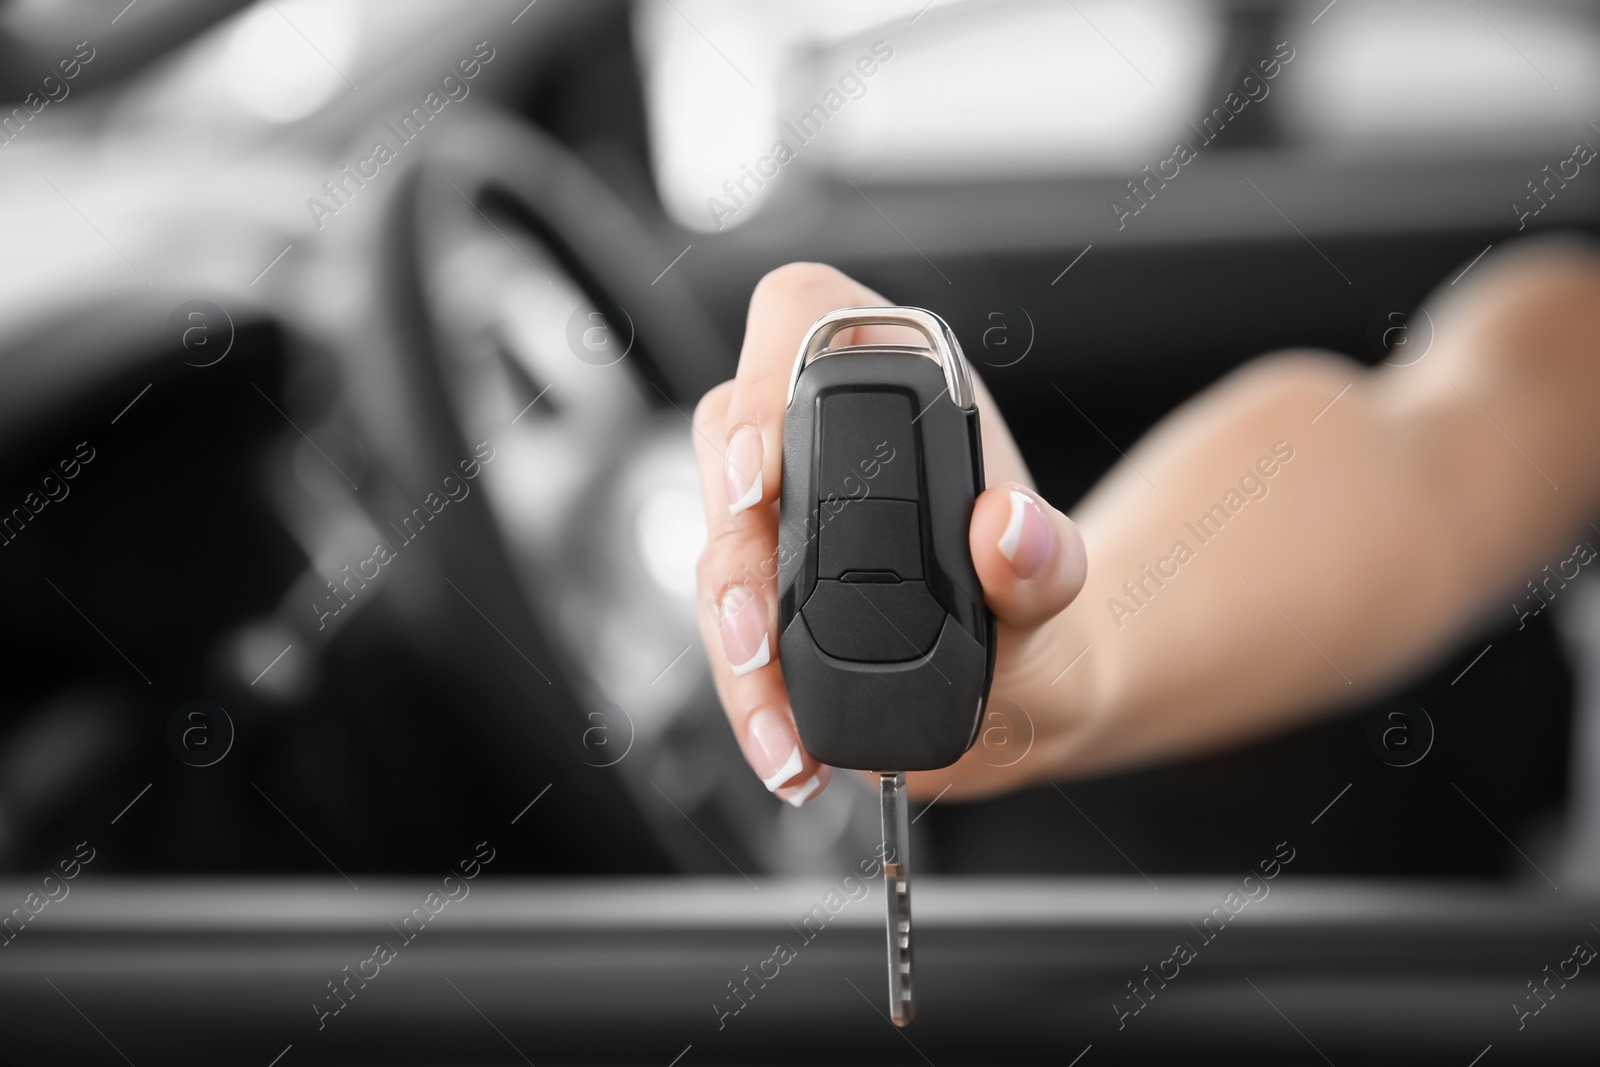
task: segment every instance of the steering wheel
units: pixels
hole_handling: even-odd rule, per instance
[[[449,532],[454,539],[440,559],[470,561],[470,568],[450,576],[462,639],[480,656],[495,643],[500,699],[461,708],[522,750],[555,753],[586,804],[664,844],[680,867],[727,873],[726,861],[708,848],[698,828],[735,843],[736,863],[770,869],[831,852],[846,832],[852,805],[836,805],[833,816],[775,833],[780,814],[744,774],[716,702],[699,648],[692,567],[704,530],[688,423],[695,398],[730,373],[733,361],[681,273],[659,271],[672,258],[597,177],[562,146],[516,119],[479,113],[432,140],[389,206],[377,252],[381,320],[390,331],[369,351],[371,372],[398,376],[368,397],[364,417],[375,448],[418,493],[485,445],[494,455],[474,484],[486,504]],[[416,621],[438,639],[437,621],[420,614]]]

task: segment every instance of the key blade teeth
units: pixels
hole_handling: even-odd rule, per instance
[[[880,774],[881,811],[886,899],[886,931],[890,1016],[897,1028],[907,1026],[915,1018],[912,979],[911,923],[908,847],[909,833],[904,773]]]
[[[892,1020],[895,1026],[904,1028],[914,1021],[916,1015],[914,1003],[908,996],[899,1010],[892,1015]]]

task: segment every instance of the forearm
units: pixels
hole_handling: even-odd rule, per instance
[[[1492,281],[1487,311],[1445,312],[1431,365],[1372,371],[1332,356],[1305,354],[1278,357],[1238,374],[1167,421],[1123,461],[1076,513],[1088,546],[1089,577],[1081,596],[1057,623],[1062,655],[1088,648],[1079,664],[1040,697],[1073,705],[1074,728],[1052,740],[1064,770],[1088,772],[1224,746],[1339,707],[1392,681],[1472,624],[1487,603],[1540,572],[1536,561],[1581,524],[1596,496],[1593,425],[1600,384],[1593,369],[1596,286],[1593,265],[1563,292],[1526,277]]]
[[[1370,372],[1340,360],[1306,355],[1258,365],[1180,413],[1130,456],[1076,515],[1087,542],[1090,576],[1068,622],[1083,637],[1084,730],[1071,744],[1073,765],[1096,769],[1227,745],[1356,696],[1387,679],[1433,639],[1450,561],[1438,552],[1447,532],[1421,490],[1420,473],[1379,415]],[[1427,596],[1403,595],[1407,588],[1430,590]]]

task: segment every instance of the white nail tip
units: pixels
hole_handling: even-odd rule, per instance
[[[768,791],[775,791],[781,784],[794,776],[801,770],[803,762],[799,747],[795,746],[781,768],[771,776],[762,780]]]
[[[764,634],[759,649],[750,659],[741,663],[731,665],[731,670],[734,676],[742,676],[767,665],[770,661],[769,636]]]
[[[798,788],[798,791],[789,796],[784,798],[787,803],[794,807],[799,808],[822,786],[820,776],[814,775]]]
[[[1019,545],[1027,506],[1032,502],[1026,494],[1013,489],[1010,493],[1011,510],[1008,524],[998,543],[999,550],[1008,561],[1013,561]]]
[[[763,483],[761,474],[758,470],[757,476],[745,494],[739,500],[728,505],[730,514],[736,514],[751,507],[760,502],[763,494]]]

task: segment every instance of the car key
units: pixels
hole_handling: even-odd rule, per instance
[[[979,420],[969,369],[950,327],[923,308],[847,308],[822,316],[809,331],[793,364],[785,422],[779,545],[779,654],[800,738],[808,753],[826,764],[879,772],[887,917],[891,1019],[902,1027],[914,1018],[905,771],[940,768],[955,762],[975,741],[995,666],[995,626],[972,561],[967,533],[975,499],[984,486]],[[879,344],[829,348],[829,341],[846,328],[881,324],[911,327],[927,344]]]

